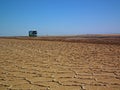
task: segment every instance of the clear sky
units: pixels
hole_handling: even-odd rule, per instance
[[[39,35],[68,35],[89,34],[101,34],[106,33],[104,34],[111,33],[120,33],[120,0],[0,0],[0,36],[21,36],[28,35],[28,31],[36,29],[38,31]]]

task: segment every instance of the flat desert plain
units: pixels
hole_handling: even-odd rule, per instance
[[[7,37],[7,38],[2,37],[1,39],[0,37],[0,90],[120,90],[120,38],[112,38],[104,39],[99,37],[97,38],[90,39],[90,36],[89,38],[79,39],[78,41],[78,37],[75,41],[75,37],[64,39],[53,40],[53,36],[51,40],[49,40],[45,38],[40,39],[35,37],[36,38],[28,38],[24,37],[20,38],[11,38]]]

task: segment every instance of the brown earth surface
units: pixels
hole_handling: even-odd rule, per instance
[[[67,38],[56,40],[51,39],[51,40],[46,39],[30,38],[22,38],[18,37],[20,38],[0,38],[0,90],[120,90],[120,40],[119,38],[105,39],[96,38],[92,39],[80,39],[75,42],[74,43],[75,39]],[[66,42],[67,40],[71,42]],[[63,41],[65,42],[60,42]]]

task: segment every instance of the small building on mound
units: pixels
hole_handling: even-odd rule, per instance
[[[29,37],[37,37],[37,31],[29,31]]]

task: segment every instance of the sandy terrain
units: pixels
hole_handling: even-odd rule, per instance
[[[83,42],[85,43],[78,42],[80,43],[54,41],[34,40],[18,39],[0,38],[0,90],[120,90],[120,45],[115,43],[110,44],[102,43],[89,43]]]

